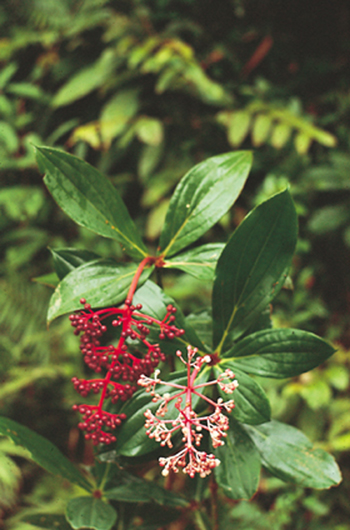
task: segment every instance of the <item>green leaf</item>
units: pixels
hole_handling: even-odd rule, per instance
[[[214,450],[214,453],[221,462],[219,466],[215,468],[215,475],[218,485],[222,487],[225,494],[232,499],[250,499],[257,489],[259,482],[261,464],[259,454],[254,444],[239,423],[230,420],[230,427],[225,440],[225,444]]]
[[[273,129],[273,130],[270,141],[271,145],[277,149],[281,148],[286,144],[290,137],[292,130],[291,126],[287,123],[278,123]]]
[[[54,266],[56,273],[60,280],[61,280],[70,272],[76,268],[86,263],[101,258],[97,254],[83,249],[65,248],[57,249],[53,249],[49,248],[53,258]]]
[[[223,354],[226,357],[235,358],[235,366],[249,373],[265,377],[280,378],[294,377],[310,370],[321,364],[332,355],[335,351],[333,347],[325,341],[312,333],[294,329],[267,329],[252,334],[240,341],[231,349]]]
[[[146,434],[144,413],[149,409],[154,414],[161,403],[152,403],[152,397],[143,388],[134,394],[133,398],[122,407],[121,412],[126,414],[127,418],[123,423],[118,435],[116,445],[117,454],[130,457],[139,456],[154,451],[159,445],[154,440],[149,438]],[[182,385],[186,384],[187,378],[183,371],[166,378],[171,382]],[[157,385],[157,394],[162,395],[165,393],[171,394],[180,391],[165,385]],[[176,410],[173,402],[168,406],[170,418],[176,416]]]
[[[252,142],[255,147],[258,147],[265,143],[269,134],[271,126],[272,120],[270,115],[263,114],[259,114],[256,118],[253,125],[252,132]]]
[[[238,421],[254,425],[264,423],[271,419],[271,410],[269,401],[264,391],[256,381],[242,371],[238,369],[235,362],[227,360],[223,360],[213,368],[217,377],[228,368],[234,372],[239,385],[233,393],[232,398],[236,404],[231,414]],[[227,400],[228,395],[218,387],[220,395]]]
[[[72,498],[68,503],[66,510],[66,516],[68,521],[73,528],[77,530],[81,528],[87,528],[97,530],[111,530],[117,519],[117,513],[113,507],[96,498],[89,496]]]
[[[220,243],[213,243],[200,246],[196,248],[180,254],[170,260],[166,260],[164,266],[166,268],[172,268],[179,269],[203,281],[212,281],[214,278],[215,269],[217,261],[225,245]]]
[[[311,135],[310,136],[309,131],[305,132],[301,132],[296,135],[294,139],[295,149],[296,147],[297,152],[301,155],[305,154],[308,151],[313,139]]]
[[[205,343],[212,352],[212,317],[210,309],[205,309],[199,312],[191,313],[186,316],[186,324],[190,324],[204,345]]]
[[[5,66],[2,69],[0,73],[0,87],[1,91],[5,88],[8,82],[14,75],[18,69],[18,65],[14,62],[10,62]]]
[[[49,441],[28,428],[6,417],[0,417],[0,433],[11,438],[17,444],[21,445],[27,449],[31,454],[32,459],[40,466],[52,474],[60,476],[88,491],[92,491],[92,486],[73,464]]]
[[[169,341],[169,343],[175,345],[176,349],[178,349],[177,344],[185,345],[189,344],[201,350],[204,348],[203,344],[190,324],[188,324],[184,316],[173,299],[164,292],[161,288],[151,281],[146,281],[136,292],[133,299],[134,304],[142,303],[142,312],[159,320],[162,320],[165,316],[167,312],[167,306],[170,304],[177,308],[176,318],[173,324],[180,329],[185,329],[185,334],[178,340],[174,339]],[[163,345],[164,341],[161,341],[162,352],[163,350]]]
[[[125,471],[120,469],[116,465],[112,465],[111,471],[108,475],[107,482],[103,494],[107,499],[114,500],[121,502],[139,502],[154,503],[166,506],[183,507],[188,506],[188,501],[183,497],[171,491],[165,489],[158,485],[154,482],[140,478]]]
[[[238,227],[229,240],[218,261],[213,290],[213,305],[214,345],[218,347],[220,352],[228,338],[233,341],[243,334],[277,294],[282,287],[290,266],[297,238],[297,218],[295,208],[289,192],[285,190],[260,205],[251,212]]]
[[[238,147],[243,142],[247,135],[250,127],[252,117],[250,112],[243,110],[238,110],[236,111],[221,111],[216,117],[219,123],[221,123],[227,127],[228,141],[233,147]]]
[[[195,241],[217,222],[233,204],[241,192],[251,166],[252,157],[250,152],[240,152],[228,153],[210,158],[192,168],[181,180],[177,187],[171,200],[160,239],[160,253],[165,256],[172,256]]]
[[[56,273],[54,272],[38,277],[32,278],[32,281],[37,283],[42,284],[54,289],[58,285],[59,281],[59,279]]]
[[[104,84],[113,73],[115,66],[115,54],[109,47],[94,64],[82,69],[69,79],[69,81],[64,85],[61,88],[55,96],[52,102],[52,107],[58,107],[67,105],[85,96]]]
[[[255,427],[247,426],[245,428],[259,450],[262,459],[262,463],[272,474],[285,481],[291,481],[306,487],[321,489],[328,488],[338,484],[341,480],[341,473],[333,457],[322,449],[313,449],[312,444],[305,436],[302,432],[295,428],[276,421],[272,421],[263,425]]]
[[[0,145],[3,144],[6,150],[9,154],[14,154],[19,148],[19,139],[15,129],[12,125],[4,120],[0,120]]]
[[[119,454],[130,457],[139,456],[150,452],[159,447],[158,443],[148,437],[146,434],[144,413],[149,409],[154,415],[161,402],[152,403],[152,396],[142,389],[134,394],[133,398],[122,407],[121,412],[126,414],[127,418],[123,423],[118,435],[116,445],[116,449]],[[187,376],[185,371],[171,373],[167,378],[167,382],[185,386],[187,382]],[[162,395],[166,393],[175,394],[182,390],[166,385],[157,385],[157,394]],[[174,418],[178,416],[178,411],[175,407],[176,400],[169,402],[168,409],[167,418]],[[202,383],[208,381],[210,370],[203,369],[196,379],[196,383]],[[192,403],[194,408],[200,399],[196,396],[193,396]]]
[[[67,521],[64,515],[57,514],[39,513],[41,514],[36,514],[24,516],[23,519],[24,522],[37,527],[52,530],[50,529],[61,530],[71,530],[71,527]]]
[[[244,111],[239,111],[232,113],[228,126],[228,140],[231,145],[235,147],[239,146],[244,140],[249,130],[251,122],[251,113]]]
[[[128,254],[135,259],[141,259],[147,255],[147,251],[133,222],[116,188],[92,166],[80,159],[57,149],[41,147],[36,147],[37,161],[41,172],[45,173],[44,182],[55,200],[68,216],[78,224],[87,228],[100,235],[117,240]]]
[[[144,143],[153,146],[159,146],[163,140],[163,136],[164,134],[162,121],[158,119],[146,116],[140,116],[136,124],[136,134],[139,140]]]
[[[100,129],[100,133],[104,144],[105,149],[109,148],[113,139],[123,133],[131,121],[137,113],[139,109],[139,91],[127,89],[119,92],[113,96],[103,108],[101,114],[99,125]]]
[[[16,505],[18,498],[18,492],[20,488],[22,480],[22,475],[20,470],[12,458],[11,458],[0,449],[0,504],[2,510],[11,508]]]
[[[43,90],[39,86],[29,83],[23,82],[18,83],[13,83],[9,84],[6,88],[6,92],[14,95],[20,98],[31,99],[39,101],[42,104],[48,102],[49,98]]]
[[[36,218],[39,214],[45,203],[45,196],[43,190],[38,187],[30,186],[11,186],[0,189],[0,208],[1,216],[17,222],[25,222]]]
[[[57,317],[70,312],[81,309],[80,299],[84,297],[91,306],[96,308],[111,305],[118,305],[125,299],[138,266],[133,263],[125,265],[118,265],[113,260],[103,259],[98,259],[80,266],[74,269],[68,274],[63,279],[56,288],[50,300],[47,319],[49,323]],[[140,278],[138,285],[142,285],[152,273],[153,267],[144,270]]]

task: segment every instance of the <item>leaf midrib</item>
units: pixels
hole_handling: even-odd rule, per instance
[[[60,168],[60,170],[76,191],[77,190],[86,199],[90,207],[92,206],[93,208],[98,214],[101,219],[105,219],[105,222],[109,225],[111,229],[117,232],[122,240],[128,243],[130,247],[135,249],[139,251],[145,258],[148,254],[126,236],[116,227],[114,226],[114,222],[106,218],[106,217],[95,205],[85,194],[81,192],[77,186],[71,179],[69,176],[70,171],[67,172],[67,167],[69,164],[64,160],[60,163],[63,163],[64,169]],[[46,158],[51,165],[53,165],[52,161],[48,157],[44,155],[45,151],[39,148],[39,152]],[[99,193],[94,184],[90,182],[91,187],[97,195]],[[75,200],[71,194],[65,190],[65,193],[70,196],[71,200]],[[44,180],[46,183],[47,177],[45,174]],[[115,191],[113,187],[114,193]]]

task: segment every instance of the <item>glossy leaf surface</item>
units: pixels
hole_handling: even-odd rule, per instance
[[[47,471],[63,478],[74,484],[75,484],[88,491],[92,491],[92,486],[80,472],[50,441],[26,427],[6,417],[0,417],[0,433],[12,439],[14,443],[18,444],[26,448],[30,453],[32,458],[36,463]]]
[[[226,444],[214,450],[214,453],[221,462],[219,466],[215,468],[215,477],[219,486],[221,486],[225,494],[232,499],[250,499],[256,491],[258,486],[260,475],[261,466],[260,457],[255,445],[239,423],[230,420],[230,428],[224,441]]]
[[[85,264],[73,270],[63,278],[56,288],[51,298],[48,311],[48,322],[50,322],[59,316],[83,308],[79,300],[84,297],[92,307],[97,308],[109,305],[117,305],[124,301],[137,268],[137,264],[119,265],[112,260],[99,259]],[[146,281],[153,269],[152,267],[144,270],[139,281],[139,285]]]
[[[77,530],[81,528],[87,528],[97,530],[110,530],[113,526],[117,518],[117,514],[114,508],[97,498],[90,496],[86,496],[82,497],[75,497],[69,501],[66,510],[66,516],[68,521],[73,528]]]
[[[207,345],[210,352],[212,352],[212,318],[210,309],[205,309],[199,312],[191,313],[186,316],[186,325],[190,324],[204,345]]]
[[[290,195],[287,190],[261,204],[248,215],[235,231],[229,240],[218,261],[213,291],[214,345],[227,350],[226,339],[235,340],[245,332],[281,289],[291,263],[297,237],[297,220],[295,208]]]
[[[231,361],[222,361],[213,368],[217,377],[226,369],[229,368],[234,372],[239,385],[232,394],[227,394],[218,388],[221,395],[224,399],[228,398],[233,399],[235,403],[235,407],[231,413],[233,417],[241,422],[254,425],[263,423],[269,421],[271,417],[271,410],[269,401],[264,391],[258,383],[252,378],[237,368],[235,362]]]
[[[121,502],[139,502],[154,503],[165,506],[180,506],[184,507],[188,505],[188,501],[183,497],[174,492],[165,489],[154,482],[140,478],[119,468],[113,464],[110,468],[104,490],[104,495],[107,499],[114,500]],[[110,464],[105,465],[110,466]]]
[[[295,428],[276,421],[272,421],[260,426],[250,427],[246,426],[245,428],[256,445],[260,453],[263,465],[274,475],[283,480],[294,482],[306,487],[321,489],[328,488],[338,484],[341,480],[341,476],[340,471],[333,457],[328,453],[321,449],[314,449],[311,443],[302,432]]]
[[[61,280],[70,272],[76,268],[86,263],[101,258],[96,254],[85,249],[63,248],[58,249],[49,249],[52,255],[54,263],[55,270],[60,280]]]
[[[213,281],[217,261],[225,245],[217,242],[212,244],[207,244],[177,255],[173,258],[165,261],[164,268],[172,268],[179,269],[203,281]]]
[[[128,254],[137,259],[147,256],[147,251],[119,193],[110,181],[89,164],[74,156],[57,149],[41,147],[36,147],[38,167],[45,174],[44,182],[55,200],[65,213],[78,224],[85,227],[102,236],[117,240]]]
[[[253,333],[237,343],[231,350],[227,351],[224,355],[228,357],[235,357],[235,366],[249,373],[261,376],[277,378],[284,378],[297,376],[314,368],[322,363],[332,355],[335,351],[333,347],[325,341],[312,333],[294,329],[269,329]]]
[[[197,165],[184,176],[178,185],[170,202],[163,229],[160,239],[160,253],[168,257],[175,255],[181,250],[194,242],[219,220],[233,204],[239,195],[245,183],[251,164],[252,157],[250,152],[234,152],[212,157]]]

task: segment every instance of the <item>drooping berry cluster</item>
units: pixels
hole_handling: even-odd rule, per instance
[[[94,444],[103,443],[108,444],[117,440],[111,432],[125,419],[125,414],[113,414],[102,409],[107,398],[114,404],[119,401],[125,401],[131,397],[137,388],[137,381],[143,375],[149,376],[160,362],[165,360],[165,356],[161,351],[159,344],[153,344],[147,339],[150,332],[150,326],[159,326],[159,339],[179,337],[184,334],[184,330],[178,328],[174,325],[176,308],[171,305],[167,306],[167,313],[161,321],[142,313],[142,304],[133,305],[128,298],[122,307],[115,307],[93,311],[85,299],[80,299],[85,309],[69,316],[71,324],[75,329],[74,334],[80,335],[80,348],[85,362],[89,368],[102,376],[98,379],[80,379],[75,376],[72,380],[75,389],[84,397],[88,396],[90,392],[97,394],[101,392],[100,400],[98,405],[75,405],[73,408],[82,414],[82,420],[79,424],[79,428],[86,431],[85,438],[92,440]],[[112,320],[111,324],[112,328],[120,328],[120,333],[116,344],[102,345],[100,340],[107,331],[106,319]],[[135,340],[146,351],[143,355],[140,350],[131,354],[130,345],[135,345]]]
[[[142,375],[137,383],[153,396],[152,402],[160,402],[160,405],[154,415],[149,408],[145,413],[146,420],[145,425],[147,435],[164,446],[173,447],[172,440],[173,434],[179,430],[182,431],[184,447],[181,451],[167,458],[160,458],[159,463],[163,468],[162,474],[166,476],[171,471],[178,472],[179,468],[193,478],[197,472],[202,478],[210,474],[213,469],[221,463],[214,455],[197,449],[203,437],[203,431],[207,431],[210,435],[213,447],[216,448],[224,444],[222,438],[226,437],[229,426],[228,418],[222,411],[231,412],[234,407],[234,400],[225,401],[220,397],[216,402],[201,393],[199,389],[218,384],[225,393],[232,393],[238,386],[234,373],[228,368],[215,380],[204,383],[196,383],[196,379],[204,363],[212,362],[211,356],[196,357],[197,349],[188,345],[188,356],[186,361],[182,356],[181,350],[176,353],[187,368],[187,385],[163,381],[158,378],[160,371],[156,370],[153,378]],[[193,407],[193,400],[195,396],[204,400],[214,411],[206,416],[198,416]],[[176,418],[165,419],[169,403],[174,400],[178,414]],[[155,387],[160,384],[178,390],[172,394],[168,393],[161,395],[156,392]]]

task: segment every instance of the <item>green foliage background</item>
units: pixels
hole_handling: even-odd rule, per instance
[[[335,453],[345,477],[341,487],[321,494],[286,486],[265,475],[256,498],[250,503],[235,503],[221,527],[234,524],[238,529],[349,529],[349,471],[348,452],[350,448],[349,343],[349,273],[350,219],[349,208],[350,136],[349,117],[350,7],[345,0],[335,2],[266,0],[124,0],[6,0],[0,4],[0,227],[1,249],[0,282],[0,356],[2,412],[52,440],[71,458],[88,463],[91,455],[84,453],[75,427],[76,419],[70,408],[74,398],[69,379],[83,373],[76,341],[65,318],[46,329],[46,310],[51,290],[31,280],[47,274],[45,281],[50,287],[52,264],[47,247],[76,247],[123,258],[118,244],[76,227],[55,205],[43,185],[35,163],[32,144],[60,147],[85,159],[108,176],[121,193],[133,217],[151,246],[159,235],[172,190],[187,170],[203,159],[238,148],[254,150],[253,171],[238,203],[202,241],[223,243],[251,207],[289,185],[298,208],[301,236],[292,274],[296,292],[281,291],[272,315],[279,326],[288,325],[317,333],[333,341],[338,350],[331,361],[311,373],[287,381],[269,381],[267,389],[274,417],[299,427],[322,448]],[[39,505],[58,513],[68,491],[29,463],[24,452],[3,439],[1,443],[0,510],[9,528],[25,528]],[[169,271],[165,279],[165,289],[189,311],[206,304],[211,292],[186,274]]]

